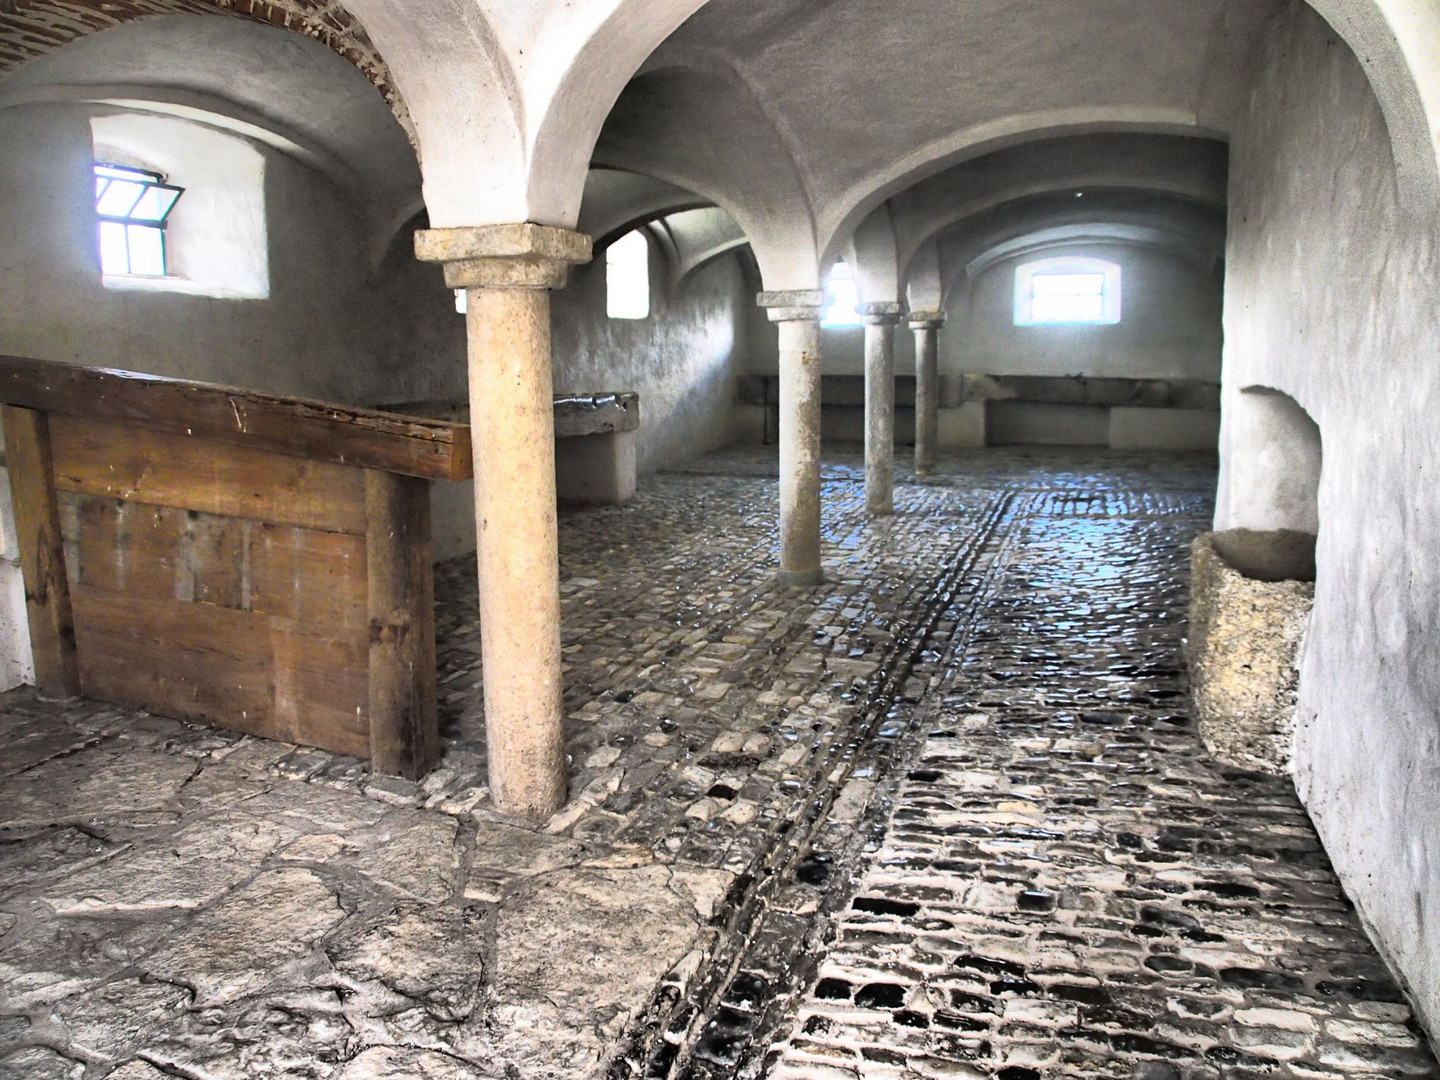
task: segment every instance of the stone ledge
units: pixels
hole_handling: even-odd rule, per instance
[[[591,237],[576,231],[527,223],[482,226],[423,230],[415,232],[415,255],[420,261],[444,263],[446,283],[451,288],[556,288],[564,286],[570,265],[589,263],[594,252]]]

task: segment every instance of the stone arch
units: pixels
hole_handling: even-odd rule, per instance
[[[1389,131],[1402,201],[1415,210],[1440,203],[1440,67],[1432,59],[1440,47],[1440,7],[1411,0],[1292,0],[1296,5],[1307,4],[1324,18],[1358,58],[1381,105]],[[980,156],[1036,140],[1095,133],[1132,132],[1206,137],[1223,140],[1225,135],[1203,111],[1130,105],[1055,109],[1010,116],[946,134],[889,163],[884,169],[858,180],[816,215],[822,266],[870,212],[887,199],[955,165]]]
[[[1087,106],[1012,116],[958,131],[919,147],[884,170],[855,184],[821,216],[817,231],[827,258],[831,249],[843,241],[873,209],[892,196],[962,162],[1029,142],[1081,135],[1118,132],[1223,137],[1221,133],[1200,127],[1192,114],[1183,114],[1174,109],[1146,107],[1100,108]]]
[[[776,129],[752,88],[738,73],[724,65],[668,66],[648,70],[634,80],[616,104],[595,149],[595,164],[641,172],[698,193],[730,215],[750,240],[767,289],[809,289],[818,287],[819,273],[809,199],[787,139]],[[697,129],[688,119],[702,102],[710,109],[721,111],[752,133],[749,156],[744,161],[732,156],[712,161],[709,175],[698,175],[693,163],[708,159],[709,132]],[[752,198],[755,190],[764,190],[768,197],[760,203]]]
[[[1099,135],[1037,140],[968,161],[937,174],[890,199],[889,204],[895,222],[901,279],[907,279],[916,252],[952,227],[1013,201],[1065,192],[1136,192],[1174,196],[1188,202],[1222,208],[1226,205],[1227,154],[1222,143],[1203,138],[1109,133]]]
[[[386,65],[364,27],[348,10],[329,0],[123,0],[102,4],[80,0],[5,0],[0,3],[0,81],[23,64],[84,37],[133,21],[167,15],[200,15],[236,18],[278,27],[318,41],[359,69],[382,95],[413,142],[413,130],[407,109]]]
[[[1440,6],[1406,0],[1303,0],[1334,28],[1361,63],[1384,115],[1390,139],[1402,203],[1413,209],[1433,207],[1440,198],[1440,74],[1435,58],[1440,49]]]
[[[1318,535],[1320,522],[1319,496],[1323,463],[1322,435],[1319,425],[1296,399],[1275,388],[1253,385],[1226,396],[1223,409],[1222,452],[1223,457],[1216,518],[1217,530],[1240,528],[1262,531],[1290,530]]]

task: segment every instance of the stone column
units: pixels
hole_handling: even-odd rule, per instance
[[[944,311],[913,311],[908,319],[915,338],[916,370],[916,437],[914,455],[914,467],[917,475],[928,475],[934,467],[938,428],[938,331],[945,321]]]
[[[904,313],[904,307],[895,301],[866,304],[863,316],[865,324],[865,491],[867,513],[876,516],[893,515],[894,425],[895,401],[894,332]]]
[[[760,293],[756,302],[766,308],[779,329],[780,418],[779,445],[781,558],[777,578],[782,585],[811,586],[822,582],[820,534],[820,472],[821,370],[818,327],[825,296],[819,289]]]
[[[491,794],[498,809],[533,816],[547,816],[565,803],[566,781],[563,740],[554,436],[549,290],[564,286],[569,266],[591,259],[591,238],[571,231],[526,223],[423,231],[416,234],[416,254],[421,260],[444,263],[447,287],[468,289],[468,368],[474,467],[484,694]]]

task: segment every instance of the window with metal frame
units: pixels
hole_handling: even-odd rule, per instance
[[[165,229],[168,217],[183,192],[182,188],[167,183],[160,173],[131,167],[97,162],[94,166],[96,212],[99,219],[99,249],[102,274],[159,277],[167,276]]]

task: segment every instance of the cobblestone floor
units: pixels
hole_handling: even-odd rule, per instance
[[[1342,900],[1294,798],[1276,784],[1211,768],[1185,719],[1177,653],[1185,542],[1203,526],[1214,464],[1198,458],[989,452],[951,461],[924,483],[902,474],[894,520],[864,521],[857,454],[842,449],[826,471],[827,585],[801,592],[775,587],[773,448],[727,453],[645,481],[631,506],[572,513],[561,519],[571,803],[543,827],[496,815],[485,791],[474,576],[468,559],[441,567],[437,580],[445,760],[422,785],[370,776],[361,762],[95,705],[49,706],[20,691],[0,698],[0,1076],[21,1078],[454,1078],[797,1076],[1423,1076],[1429,1067],[1407,1017]]]

